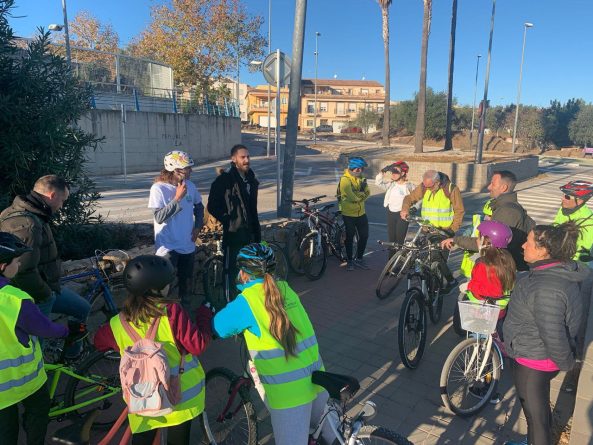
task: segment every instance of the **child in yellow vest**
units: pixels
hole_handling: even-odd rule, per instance
[[[69,329],[59,324],[54,323],[41,313],[31,297],[26,293],[10,285],[9,279],[17,274],[20,264],[18,257],[33,250],[14,235],[0,231],[0,418],[0,430],[3,444],[14,445],[18,443],[19,428],[22,426],[26,433],[28,445],[43,445],[45,441],[50,405],[49,391],[46,385],[47,377],[43,367],[42,353],[37,336],[52,338],[69,336]],[[21,426],[19,413],[19,404],[25,409]]]
[[[171,445],[189,445],[191,421],[204,411],[204,397],[205,375],[197,356],[203,352],[212,336],[210,327],[212,312],[198,310],[198,325],[194,324],[185,310],[177,303],[165,298],[175,277],[175,271],[171,263],[165,258],[154,255],[142,255],[131,260],[124,270],[124,284],[129,293],[122,309],[121,314],[112,318],[108,324],[101,327],[95,336],[94,343],[98,350],[117,350],[121,353],[135,343],[124,327],[120,315],[126,320],[141,338],[145,338],[150,327],[157,318],[159,319],[154,340],[160,343],[165,351],[172,376],[180,376],[181,399],[170,414],[156,417],[151,417],[134,414],[127,415],[132,433],[132,445],[151,444],[159,428],[167,428],[167,442]]]
[[[214,317],[213,326],[216,335],[224,338],[243,333],[252,359],[265,393],[264,401],[270,412],[276,445],[307,445],[310,424],[317,425],[328,397],[323,388],[312,383],[311,376],[314,370],[323,370],[323,364],[319,353],[318,344],[312,324],[296,293],[284,281],[276,282],[273,277],[276,262],[273,251],[267,246],[259,243],[253,243],[241,249],[237,257],[239,289],[242,293]]]

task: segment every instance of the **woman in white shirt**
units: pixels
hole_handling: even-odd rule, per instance
[[[412,183],[408,182],[407,175],[409,168],[408,164],[403,161],[398,161],[383,168],[379,174],[375,177],[375,184],[386,191],[384,199],[384,207],[387,208],[387,220],[388,238],[390,242],[401,244],[405,241],[408,227],[408,222],[404,220],[399,216],[404,198],[416,187]],[[392,250],[391,255],[396,252]]]

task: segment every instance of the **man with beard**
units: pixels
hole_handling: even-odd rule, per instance
[[[222,171],[211,186],[207,207],[209,213],[223,225],[223,236],[225,287],[227,298],[232,297],[236,294],[234,284],[238,271],[236,267],[236,258],[240,249],[248,244],[261,241],[261,229],[258,217],[257,207],[258,189],[259,183],[250,167],[250,158],[248,149],[244,145],[238,144],[231,148],[231,167],[226,171]]]

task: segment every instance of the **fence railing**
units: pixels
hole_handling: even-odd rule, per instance
[[[239,118],[239,106],[235,100],[223,98],[214,99],[193,97],[188,92],[172,89],[141,87],[131,85],[96,82],[89,82],[93,91],[92,107],[98,109],[108,109],[119,110],[123,104],[128,111],[168,112],[173,113],[198,114]]]

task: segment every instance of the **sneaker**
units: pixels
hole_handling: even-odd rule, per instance
[[[503,444],[505,445],[529,445],[528,441],[528,437],[525,437],[524,439],[518,442],[514,441],[508,441]]]
[[[442,290],[443,295],[449,294],[451,291],[459,285],[459,281],[456,279],[452,279],[454,280],[449,281],[446,285]]]
[[[354,264],[352,260],[348,260],[347,263],[347,271],[353,271],[354,269]]]
[[[353,260],[354,266],[364,270],[369,270],[370,268],[367,264],[364,258],[360,258],[359,260],[358,258]]]

